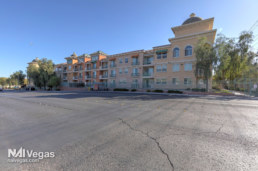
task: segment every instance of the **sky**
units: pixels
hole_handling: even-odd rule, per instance
[[[27,63],[38,57],[51,59],[55,64],[66,62],[64,58],[69,56],[74,52],[78,55],[85,53],[89,54],[94,52],[100,50],[110,55],[113,54],[142,49],[148,50],[155,46],[169,44],[168,39],[174,36],[171,30],[172,27],[181,25],[189,16],[193,12],[198,16],[204,19],[214,17],[214,28],[216,28],[218,33],[222,33],[229,37],[236,37],[244,30],[249,30],[254,23],[258,20],[258,0],[252,0],[164,0],[0,0],[0,77],[7,77],[14,72],[18,70],[26,71]],[[258,25],[254,31],[255,39],[254,48],[258,51]]]

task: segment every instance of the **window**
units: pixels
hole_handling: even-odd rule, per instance
[[[129,73],[128,72],[128,68],[125,68],[124,71],[125,74]]]
[[[133,73],[138,73],[138,68],[133,68]]]
[[[116,71],[115,70],[111,70],[111,74],[114,75],[116,74]]]
[[[172,78],[172,85],[179,85],[179,79],[177,78]]]
[[[119,84],[127,84],[126,80],[122,79],[120,79],[119,82]]]
[[[158,53],[157,55],[157,59],[161,59],[161,53]]]
[[[125,63],[128,63],[128,58],[125,58]]]
[[[167,72],[167,64],[163,64],[162,67],[162,72]]]
[[[69,65],[68,69],[71,70],[71,65]]]
[[[162,52],[164,53],[157,53],[157,59],[166,58],[167,58],[167,52]]]
[[[191,78],[184,78],[184,85],[191,85],[191,82],[192,84]]]
[[[166,84],[167,83],[166,79],[161,79],[162,84]]]
[[[204,83],[203,79],[201,79],[198,81],[199,85],[203,85]]]
[[[173,57],[179,57],[179,48],[174,48],[173,51]]]
[[[93,63],[93,69],[96,69],[96,63]]]
[[[187,71],[192,71],[192,63],[185,63],[184,66],[184,70]]]
[[[98,56],[92,56],[92,61],[97,61],[98,60]]]
[[[180,71],[180,64],[173,64],[172,69],[173,72],[177,72]]]
[[[192,54],[192,46],[187,46],[185,49],[185,56],[191,56]]]
[[[156,72],[161,72],[162,70],[162,66],[161,65],[157,65],[156,68]]]
[[[122,68],[119,68],[119,74],[122,74]]]
[[[123,63],[123,59],[121,58],[119,58],[119,63],[122,64]]]
[[[70,58],[68,61],[67,59],[67,64],[72,64],[72,60]]]
[[[156,79],[156,84],[161,84],[161,79]]]
[[[167,51],[166,53],[162,53],[162,58],[167,58]]]
[[[83,58],[78,58],[78,62],[80,63],[84,62]]]

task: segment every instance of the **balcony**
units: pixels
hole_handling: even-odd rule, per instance
[[[153,65],[153,61],[145,60],[147,61],[143,61],[143,65]]]
[[[107,79],[108,77],[108,75],[101,75],[100,74],[99,79]]]
[[[110,74],[111,79],[112,78],[116,77],[116,74]]]
[[[97,76],[96,75],[92,75],[92,78],[96,78]]]
[[[144,72],[143,75],[143,77],[153,77],[153,73],[149,72]]]
[[[63,80],[67,80],[67,77],[63,77]]]
[[[133,63],[132,61],[132,66],[139,65],[140,65],[139,61],[134,61]]]
[[[116,64],[114,63],[112,64],[110,64],[110,68],[112,68],[116,67]]]
[[[92,69],[97,69],[97,67],[92,67]]]
[[[78,80],[78,76],[74,76],[73,79],[74,80]]]
[[[72,71],[77,72],[78,72],[78,68],[76,68]]]
[[[91,67],[87,67],[86,66],[85,71],[90,71],[91,69]]]
[[[87,79],[91,79],[91,76],[90,75],[86,75],[85,77],[86,81]]]
[[[103,70],[108,68],[108,65],[104,65],[99,67],[101,68],[99,69]]]
[[[63,70],[63,73],[67,73],[67,70]]]
[[[137,77],[141,74],[139,73],[132,73],[131,76],[133,77]]]

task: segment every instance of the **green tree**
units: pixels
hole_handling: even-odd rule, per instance
[[[201,38],[198,42],[195,49],[196,62],[195,65],[195,75],[198,81],[199,78],[202,77],[204,78],[206,85],[206,91],[208,91],[209,84],[209,80],[212,76],[212,67],[217,65],[217,58],[215,50],[212,46],[207,43],[207,39],[205,38]]]
[[[38,61],[38,67],[37,67],[34,65],[29,66],[27,70],[27,71],[29,78],[33,80],[34,85],[40,88],[42,88],[46,89],[48,85],[48,83],[50,79],[54,74],[54,65],[52,61],[45,58],[44,58]]]
[[[24,80],[26,76],[23,72],[23,71],[20,70],[15,72],[10,76],[11,80],[13,80],[15,83],[15,85],[24,85]]]
[[[7,82],[7,78],[5,77],[0,77],[0,85],[3,87],[8,84]]]
[[[44,88],[45,89],[46,89],[48,82],[53,74],[54,74],[54,65],[52,61],[53,60],[48,60],[45,58],[43,58],[43,59],[39,61],[39,79],[41,83],[41,84]]]
[[[61,78],[57,77],[56,75],[52,75],[49,81],[48,82],[48,87],[50,87],[52,89],[54,86],[56,88],[60,86],[61,82]]]

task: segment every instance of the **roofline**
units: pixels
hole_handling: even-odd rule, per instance
[[[144,52],[144,49],[140,50],[131,51],[122,53],[120,53],[106,56],[109,57],[114,57],[118,56],[127,55],[134,53],[137,53]]]
[[[183,38],[192,37],[198,35],[209,33],[215,32],[215,35],[217,30],[218,29],[215,29],[211,30],[203,32],[196,33],[185,35],[178,37],[170,38],[168,39],[170,43],[172,40],[175,40]]]
[[[173,27],[171,27],[171,29],[173,32],[174,33],[175,33],[174,29],[182,28],[187,27],[190,25],[197,24],[204,22],[206,22],[210,20],[213,20],[214,22],[214,17],[210,18],[204,20],[198,21],[195,22],[182,25]]]
[[[153,49],[162,48],[163,47],[167,47],[171,45],[172,44],[167,44],[165,45],[157,46],[153,47]]]

